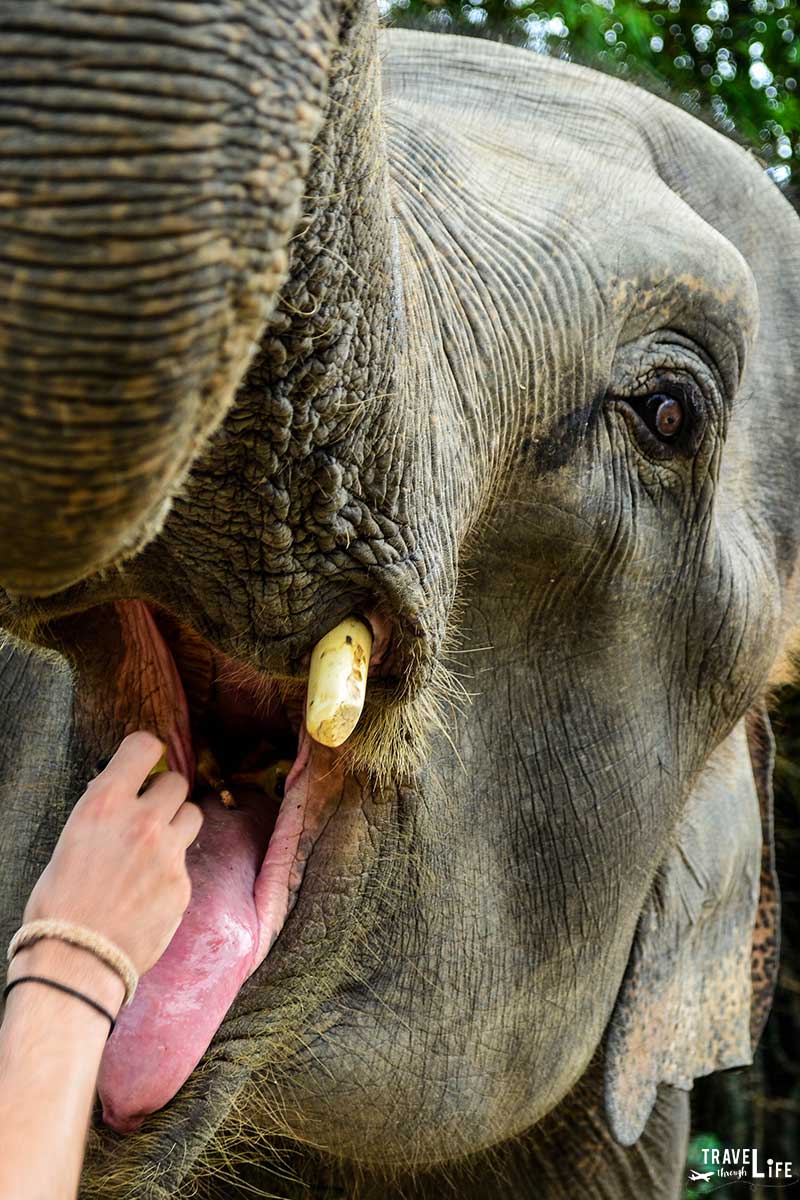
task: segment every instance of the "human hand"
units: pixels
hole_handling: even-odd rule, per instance
[[[32,891],[23,920],[58,919],[80,924],[105,936],[127,954],[141,975],[160,958],[178,927],[192,892],[185,861],[186,851],[203,825],[201,809],[186,801],[188,782],[176,772],[157,774],[140,797],[137,793],[162,754],[163,747],[154,735],[139,731],[126,737],[105,769],[90,783],[68,818],[50,862]]]

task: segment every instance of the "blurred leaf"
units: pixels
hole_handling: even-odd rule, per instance
[[[653,87],[677,92],[688,107],[705,106],[725,132],[736,131],[754,145],[780,181],[788,180],[800,146],[800,118],[797,69],[800,8],[793,0],[704,0],[703,4],[682,0],[548,0],[536,4],[518,0],[394,0],[385,0],[380,9],[392,23],[500,39],[584,62]]]

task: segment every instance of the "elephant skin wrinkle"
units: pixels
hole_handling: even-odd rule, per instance
[[[434,1196],[611,1200],[678,1194],[693,1078],[749,1060],[768,1006],[778,951],[763,697],[799,623],[800,229],[797,213],[750,154],[682,109],[606,74],[483,40],[378,29],[375,0],[43,1],[0,4],[2,147],[0,373],[0,623],[12,635],[0,651],[0,917],[9,935],[85,781],[123,733],[143,722],[168,741],[171,763],[215,777],[193,791],[238,794],[234,775],[277,787],[278,765],[291,761],[284,796],[263,796],[272,834],[265,856],[246,800],[211,819],[239,867],[226,901],[247,933],[202,1022],[163,1058],[170,1085],[114,1101],[119,1124],[162,1102],[211,1039],[180,1089],[127,1136],[94,1126],[80,1200],[234,1200],[249,1194],[421,1200]],[[301,737],[303,697],[312,648],[345,618],[383,619],[360,723],[333,757]],[[209,873],[201,934],[219,915],[223,883]],[[175,662],[142,643],[151,621]],[[192,960],[188,925],[175,953]],[[178,989],[179,962],[160,997]]]

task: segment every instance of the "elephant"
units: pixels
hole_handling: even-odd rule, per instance
[[[799,600],[800,225],[792,205],[751,153],[685,110],[608,74],[488,41],[381,28],[372,0],[1,0],[0,523],[2,927],[8,937],[84,783],[130,730],[158,733],[213,826],[208,905],[225,978],[200,988],[190,937],[172,957],[172,993],[162,980],[108,1043],[80,1194],[88,1200],[285,1196],[665,1199],[681,1193],[693,1079],[750,1062],[769,1006],[778,957],[778,894],[772,854],[770,694],[790,676]],[[310,654],[350,616],[370,631],[366,701],[356,729],[337,747],[311,739],[304,718]],[[238,912],[257,921],[257,943],[232,962]],[[267,779],[240,805],[230,780]]]

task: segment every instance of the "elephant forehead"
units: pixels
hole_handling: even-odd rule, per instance
[[[760,184],[776,206],[783,204],[775,189],[761,181],[749,158],[722,136],[664,101],[594,71],[470,39],[447,38],[445,55],[438,40],[405,33],[389,37],[384,82],[390,148],[400,189],[412,177],[421,193],[428,224],[436,216],[459,246],[483,244],[484,262],[475,268],[487,275],[502,265],[543,310],[576,336],[569,340],[578,345],[603,322],[605,344],[670,324],[680,313],[682,329],[700,340],[734,341],[740,363],[755,339],[758,323],[758,290],[752,266],[731,235],[741,205],[734,179],[746,190]],[[718,183],[712,206],[695,204],[697,172]],[[491,288],[494,300],[502,296],[504,286]],[[661,169],[666,157],[670,163],[670,178]]]
[[[732,393],[736,388],[745,363],[753,351],[759,327],[759,293],[753,269],[734,244],[704,219],[654,173],[637,171],[625,180],[634,203],[627,205],[611,173],[600,173],[598,205],[601,211],[593,216],[594,248],[599,273],[598,287],[604,290],[609,324],[620,344],[657,329],[678,329],[706,348],[720,365],[727,364],[732,368],[726,383]]]

